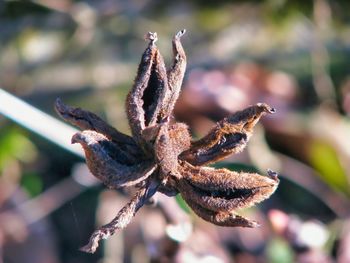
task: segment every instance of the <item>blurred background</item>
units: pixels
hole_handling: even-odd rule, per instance
[[[159,1],[142,0],[120,1],[27,0],[27,1],[0,1],[0,262],[12,263],[23,262],[49,263],[114,262],[350,262],[350,70],[350,2],[338,0],[289,1],[283,0],[245,1]],[[187,54],[188,66],[181,96],[176,106],[176,119],[188,123],[195,138],[203,136],[217,120],[257,102],[266,102],[277,109],[276,115],[264,117],[245,151],[216,165],[234,170],[258,171],[264,175],[269,167],[281,174],[281,183],[275,194],[261,204],[240,213],[260,222],[262,227],[254,229],[216,227],[198,218],[186,207],[180,197],[170,198],[158,195],[156,205],[143,207],[128,227],[105,242],[93,256],[79,251],[95,228],[110,221],[130,198],[128,191],[111,191],[94,181],[86,168],[80,150],[69,145],[73,129],[49,117],[59,118],[52,107],[58,96],[66,103],[95,112],[122,132],[129,133],[124,107],[125,96],[132,85],[140,57],[147,43],[142,39],[147,31],[158,32],[158,45],[168,65],[172,62],[171,38],[179,29],[188,29],[182,41]],[[22,100],[31,105],[21,105]]]

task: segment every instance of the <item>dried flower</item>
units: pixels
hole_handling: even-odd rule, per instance
[[[169,196],[180,194],[198,216],[216,225],[227,226],[255,227],[259,224],[234,213],[236,209],[246,208],[267,198],[276,190],[279,181],[276,173],[269,171],[267,177],[254,173],[236,172],[225,169],[218,169],[202,166],[220,160],[231,154],[242,151],[247,143],[255,125],[263,114],[276,112],[268,104],[261,103],[251,106],[220,121],[214,127],[205,137],[197,141],[192,141],[187,125],[174,120],[172,113],[180,92],[186,66],[186,56],[180,40],[186,30],[182,30],[175,35],[172,42],[174,57],[172,66],[167,71],[162,57],[155,44],[157,37],[157,33],[148,33],[147,37],[149,44],[143,54],[134,85],[126,99],[126,110],[132,137],[121,133],[106,123],[93,113],[77,108],[66,106],[58,99],[56,103],[56,110],[64,119],[83,130],[73,136],[72,143],[80,143],[85,151],[87,164],[91,172],[108,187],[114,189],[133,186],[139,189],[131,201],[123,207],[112,221],[96,230],[92,235],[88,244],[81,250],[94,253],[100,240],[107,238],[118,230],[126,227],[139,208],[158,191]]]

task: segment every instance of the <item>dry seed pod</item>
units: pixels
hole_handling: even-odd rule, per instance
[[[129,203],[123,207],[112,221],[96,230],[92,235],[88,244],[81,249],[86,252],[94,253],[101,239],[105,239],[120,229],[126,227],[137,211],[158,191],[170,196],[180,192],[184,199],[198,216],[216,225],[227,226],[255,227],[259,224],[234,213],[236,209],[247,208],[269,197],[277,188],[279,181],[276,173],[269,171],[267,177],[254,173],[235,172],[225,169],[218,169],[202,166],[220,160],[231,154],[242,151],[252,134],[254,126],[264,114],[276,112],[273,108],[263,103],[253,105],[218,122],[206,136],[195,142],[191,142],[191,137],[186,124],[171,122],[174,106],[179,95],[186,67],[186,56],[180,41],[186,30],[182,30],[173,37],[173,63],[170,69],[166,70],[163,59],[156,45],[157,33],[148,33],[146,37],[149,43],[142,56],[133,87],[127,97],[126,110],[132,134],[132,137],[123,134],[92,113],[81,109],[64,105],[59,99],[56,103],[56,110],[64,119],[83,130],[73,136],[72,142],[81,144],[85,152],[88,166],[92,173],[110,188],[134,186],[139,189]]]

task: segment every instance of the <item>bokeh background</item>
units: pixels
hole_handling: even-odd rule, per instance
[[[350,58],[350,2],[337,0],[290,1],[282,0],[247,1],[153,1],[147,0],[113,1],[34,0],[30,1],[0,1],[0,131],[0,262],[12,263],[23,262],[35,263],[125,262],[350,262]],[[96,227],[110,221],[129,198],[130,191],[109,191],[91,178],[78,149],[69,147],[71,129],[40,114],[45,113],[58,119],[52,106],[58,96],[66,103],[93,111],[123,132],[129,133],[124,107],[125,97],[133,82],[140,57],[146,45],[143,37],[148,31],[157,32],[159,37],[158,45],[169,66],[171,59],[171,38],[179,29],[188,29],[182,41],[188,57],[188,67],[181,96],[176,106],[176,118],[188,123],[195,138],[203,136],[217,120],[257,102],[265,102],[277,108],[277,114],[264,117],[245,151],[215,166],[237,170],[253,170],[265,174],[268,167],[281,173],[281,183],[275,194],[261,204],[240,213],[259,221],[262,226],[256,229],[228,228],[214,226],[196,217],[184,204],[180,197],[170,198],[159,195],[155,205],[142,208],[128,227],[105,242],[93,256],[78,251]],[[30,104],[32,108],[22,109],[4,91]]]

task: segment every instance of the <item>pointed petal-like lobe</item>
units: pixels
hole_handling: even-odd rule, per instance
[[[181,154],[180,159],[184,160],[194,165],[202,165],[212,163],[220,160],[234,153],[237,153],[242,151],[246,145],[253,131],[254,127],[259,120],[261,116],[267,113],[273,113],[276,111],[266,104],[260,103],[253,106],[251,106],[228,117],[217,123],[211,131],[203,138],[193,143],[190,149]]]
[[[66,105],[58,98],[55,103],[55,109],[60,116],[65,120],[75,126],[76,126],[82,130],[93,130],[103,134],[112,140],[119,143],[126,144],[135,145],[134,141],[131,137],[120,132],[108,124],[103,120],[95,114],[89,111],[84,110],[80,108],[77,108]]]
[[[184,176],[178,183],[178,188],[181,194],[188,204],[195,203],[206,209],[219,212],[230,211],[243,208],[247,208],[268,198],[277,188],[279,181],[275,173],[268,171],[268,176],[263,176],[256,173],[235,172],[227,169],[217,169],[209,167],[196,167],[184,162],[177,170]]]
[[[136,185],[150,176],[156,168],[156,166],[152,160],[140,160],[136,163],[131,163],[126,153],[120,150],[118,146],[109,140],[105,136],[94,131],[87,130],[75,134],[72,139],[72,143],[80,143],[85,151],[86,157],[86,162],[92,174],[101,180],[104,184],[110,188],[117,188]]]
[[[186,30],[184,29],[177,33],[174,37],[172,42],[173,50],[173,63],[171,67],[168,71],[168,84],[169,92],[166,103],[164,103],[164,107],[162,117],[167,117],[171,115],[174,109],[175,104],[179,96],[181,89],[182,84],[186,69],[187,61],[185,52],[181,43],[181,37],[185,34]]]
[[[160,111],[163,105],[168,87],[166,69],[163,59],[155,43],[157,39],[156,33],[149,33],[147,37],[149,44],[143,54],[134,83],[133,87],[128,95],[126,103],[127,114],[132,133],[138,142],[143,143],[142,132],[145,128],[156,124],[160,117]]]
[[[259,223],[255,221],[251,220],[250,220],[239,215],[228,212],[217,212],[210,210],[204,208],[194,203],[190,203],[192,204],[189,204],[192,209],[198,216],[207,221],[216,225],[230,227],[247,227],[251,228],[258,227]]]

